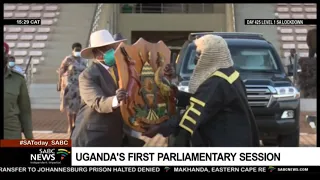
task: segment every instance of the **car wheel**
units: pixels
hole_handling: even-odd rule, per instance
[[[286,135],[282,135],[280,136],[278,141],[279,145],[279,147],[299,147],[300,143],[300,132],[298,128],[296,131],[290,134]]]

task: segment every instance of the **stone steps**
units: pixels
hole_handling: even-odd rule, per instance
[[[57,83],[57,75],[56,70],[60,65],[63,59],[67,56],[71,54],[72,48],[71,50],[72,43],[77,42],[81,43],[83,47],[87,46],[86,42],[91,28],[91,22],[93,18],[96,5],[94,4],[61,4],[59,19],[54,29],[54,32],[51,36],[51,41],[49,45],[46,49],[46,60],[38,67],[39,72],[34,76],[34,83]]]
[[[57,92],[56,89],[56,84],[31,84],[30,89],[30,96],[32,109],[54,109],[58,110],[60,105],[60,92]]]
[[[310,112],[317,112],[317,99],[306,99],[302,98],[300,102],[300,106],[301,110],[300,108],[301,111]]]

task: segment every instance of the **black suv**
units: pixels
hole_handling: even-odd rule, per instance
[[[226,40],[234,62],[234,66],[240,74],[242,79],[246,86],[248,101],[256,118],[257,123],[264,146],[299,147],[299,142],[300,128],[299,124],[300,110],[300,94],[286,74],[280,58],[272,44],[263,38],[262,34],[248,33],[228,33],[207,32],[203,33],[194,33],[190,34],[188,39],[183,46],[177,58],[175,66],[176,70],[179,90],[187,92],[189,80],[195,67],[194,60],[196,53],[195,45],[192,41],[206,34],[212,34],[221,36]]]

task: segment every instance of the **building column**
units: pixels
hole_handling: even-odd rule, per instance
[[[235,30],[235,25],[234,10],[234,5],[232,4],[227,4],[225,5],[225,9],[226,25],[226,31],[229,32],[234,32]]]
[[[119,16],[121,12],[121,4],[113,4],[112,9],[110,9],[110,17],[112,17],[112,22],[113,20],[112,26],[112,30],[114,34],[117,33],[119,33],[118,23],[119,21]]]
[[[96,30],[106,29],[108,22],[108,4],[103,4],[103,6],[101,8],[101,12],[99,17],[100,17],[98,24],[98,29]]]
[[[114,16],[119,12],[115,10],[119,7],[114,5],[116,4],[104,4],[101,9],[99,24],[98,29],[96,30],[107,29],[111,34],[117,33],[117,26],[118,16]]]

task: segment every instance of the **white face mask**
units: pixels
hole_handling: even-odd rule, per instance
[[[8,66],[12,68],[13,67],[15,66],[15,62],[10,61],[8,64]]]
[[[74,56],[76,57],[80,57],[80,52],[74,52]]]

